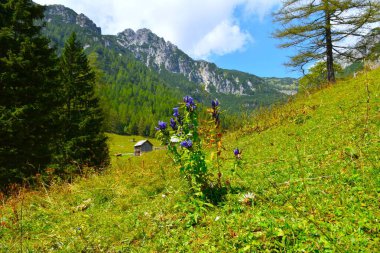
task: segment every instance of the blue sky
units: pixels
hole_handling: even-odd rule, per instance
[[[228,69],[235,69],[265,77],[300,77],[301,73],[299,72],[284,66],[284,62],[288,61],[288,57],[294,53],[294,50],[290,49],[284,49],[278,48],[279,40],[272,37],[272,33],[278,25],[273,23],[271,15],[266,15],[263,19],[255,18],[241,22],[241,26],[251,34],[254,40],[246,46],[243,50],[220,56],[215,54],[210,56],[209,60],[216,63],[220,67]]]
[[[234,69],[265,77],[299,77],[301,73],[292,71],[283,65],[287,60],[287,56],[292,54],[292,50],[276,48],[280,41],[270,37],[276,25],[272,23],[271,13],[280,7],[281,0],[158,0],[69,0],[34,0],[39,4],[62,4],[72,9],[78,13],[83,13],[101,27],[103,34],[116,34],[127,28],[131,28],[135,30],[142,28],[148,28],[161,37],[171,42],[195,59],[204,59],[215,63],[220,67],[228,69]]]

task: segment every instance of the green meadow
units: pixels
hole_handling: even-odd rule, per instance
[[[303,95],[299,95],[284,105],[261,111],[249,118],[242,129],[224,134],[223,141],[222,165],[223,180],[229,182],[230,186],[224,199],[218,204],[200,207],[191,203],[187,184],[165,150],[154,151],[139,157],[130,156],[114,157],[116,153],[133,153],[133,144],[144,137],[109,135],[110,154],[113,158],[109,168],[100,173],[87,173],[69,183],[55,182],[49,187],[41,183],[36,190],[26,189],[17,190],[11,197],[1,199],[0,212],[0,252],[378,252],[380,247],[380,74],[380,68]],[[242,168],[233,170],[234,156],[232,150],[237,147],[242,151]],[[155,146],[160,144],[157,140],[151,140]],[[205,149],[210,154],[214,151]]]
[[[134,146],[138,141],[145,140],[149,140],[154,146],[155,147],[160,147],[161,143],[161,142],[153,138],[147,137],[138,136],[136,135],[126,136],[114,134],[109,134],[107,135],[108,139],[110,156],[115,156],[115,154],[122,154],[122,157],[126,155],[130,154],[134,152]]]

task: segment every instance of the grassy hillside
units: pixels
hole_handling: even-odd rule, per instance
[[[164,151],[156,151],[140,157],[131,157],[114,160],[110,169],[101,175],[90,174],[70,184],[56,184],[46,191],[42,185],[40,191],[19,191],[11,198],[3,202],[0,208],[0,252],[16,252],[22,249],[26,252],[237,252],[282,252],[286,251],[319,252],[376,252],[380,247],[380,213],[379,209],[380,189],[380,116],[380,69],[325,88],[307,97],[299,97],[285,106],[260,113],[243,129],[225,136],[224,178],[231,180],[231,188],[224,201],[217,206],[203,210],[197,210],[187,202],[186,192],[187,186]],[[243,152],[243,168],[236,173],[231,170],[234,157],[231,150],[238,146]],[[111,137],[111,152],[118,152],[124,141],[115,135]]]

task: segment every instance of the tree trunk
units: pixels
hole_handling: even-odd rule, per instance
[[[331,33],[331,17],[329,9],[329,2],[325,1],[325,25],[326,45],[326,54],[327,74],[327,81],[330,82],[334,83],[335,81],[334,64],[333,53],[333,49]]]

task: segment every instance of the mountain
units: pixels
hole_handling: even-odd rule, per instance
[[[176,46],[170,42],[158,36],[148,29],[140,29],[135,32],[131,29],[126,29],[115,36],[101,36],[101,29],[95,25],[92,21],[83,14],[77,14],[72,10],[61,5],[50,5],[45,12],[47,23],[58,22],[63,22],[64,24],[77,25],[86,30],[88,35],[95,35],[94,41],[103,38],[105,46],[110,46],[121,49],[126,49],[132,53],[136,59],[142,62],[147,66],[159,72],[165,70],[171,73],[180,74],[187,78],[188,80],[197,84],[203,84],[207,92],[214,91],[227,94],[248,95],[252,95],[259,89],[266,85],[272,87],[272,82],[276,83],[273,87],[279,88],[278,91],[291,87],[294,91],[296,87],[291,85],[295,83],[296,79],[288,78],[284,78],[292,82],[282,82],[282,78],[261,78],[257,76],[239,71],[225,70],[218,68],[215,64],[204,61],[195,61]]]
[[[113,122],[123,121],[115,124],[112,130],[120,133],[127,129],[137,129],[137,126],[125,126],[136,114],[134,106],[145,111],[144,120],[151,122],[144,129],[153,129],[151,117],[156,120],[157,116],[152,117],[152,113],[158,113],[152,108],[159,107],[165,107],[156,93],[157,90],[164,91],[166,95],[175,99],[188,94],[193,96],[200,102],[208,102],[212,98],[217,97],[228,112],[238,112],[250,110],[263,106],[267,106],[280,101],[285,101],[288,95],[297,92],[297,80],[292,78],[263,78],[239,71],[221,69],[212,63],[194,60],[172,43],[163,39],[147,29],[142,29],[135,31],[128,29],[115,35],[102,35],[101,30],[95,23],[83,14],[78,14],[72,10],[62,5],[51,5],[46,7],[45,18],[46,26],[44,30],[45,35],[50,38],[59,54],[66,40],[72,32],[76,32],[84,47],[85,51],[92,59],[96,59],[96,65],[102,72],[102,82],[106,85],[101,90],[100,94],[104,99],[106,107],[113,109]],[[146,97],[138,98],[143,92],[131,92],[136,89],[145,89],[144,93],[150,93]],[[156,80],[152,87],[146,90],[147,80]],[[119,103],[125,103],[126,110],[121,110]],[[169,111],[169,100],[165,100],[168,107],[164,109]],[[127,133],[137,133],[135,130]],[[136,123],[141,121],[137,118]],[[124,96],[130,94],[128,98]],[[132,98],[135,102],[131,103]]]
[[[148,29],[140,29],[135,32],[131,29],[127,29],[122,32],[117,34],[117,43],[132,52],[137,59],[159,72],[165,70],[173,73],[177,73],[182,75],[192,82],[199,84],[203,84],[207,92],[214,91],[225,94],[246,95],[252,95],[259,89],[265,85],[278,88],[279,92],[285,87],[289,88],[296,80],[292,78],[284,78],[287,80],[291,79],[291,83],[283,82],[282,78],[261,78],[255,75],[233,70],[226,70],[219,68],[214,64],[203,60],[195,61],[172,43],[161,38]],[[293,86],[293,90],[297,87]]]
[[[131,29],[127,29],[117,35],[117,43],[132,52],[137,59],[159,72],[163,69],[172,73],[177,73],[182,75],[192,82],[199,84],[204,84],[206,92],[214,91],[227,94],[252,95],[259,86],[265,84],[264,80],[254,75],[250,75],[242,72],[234,71],[229,71],[218,68],[215,64],[204,61],[195,61],[187,55],[176,46],[153,33],[148,29],[140,29],[135,32]]]

